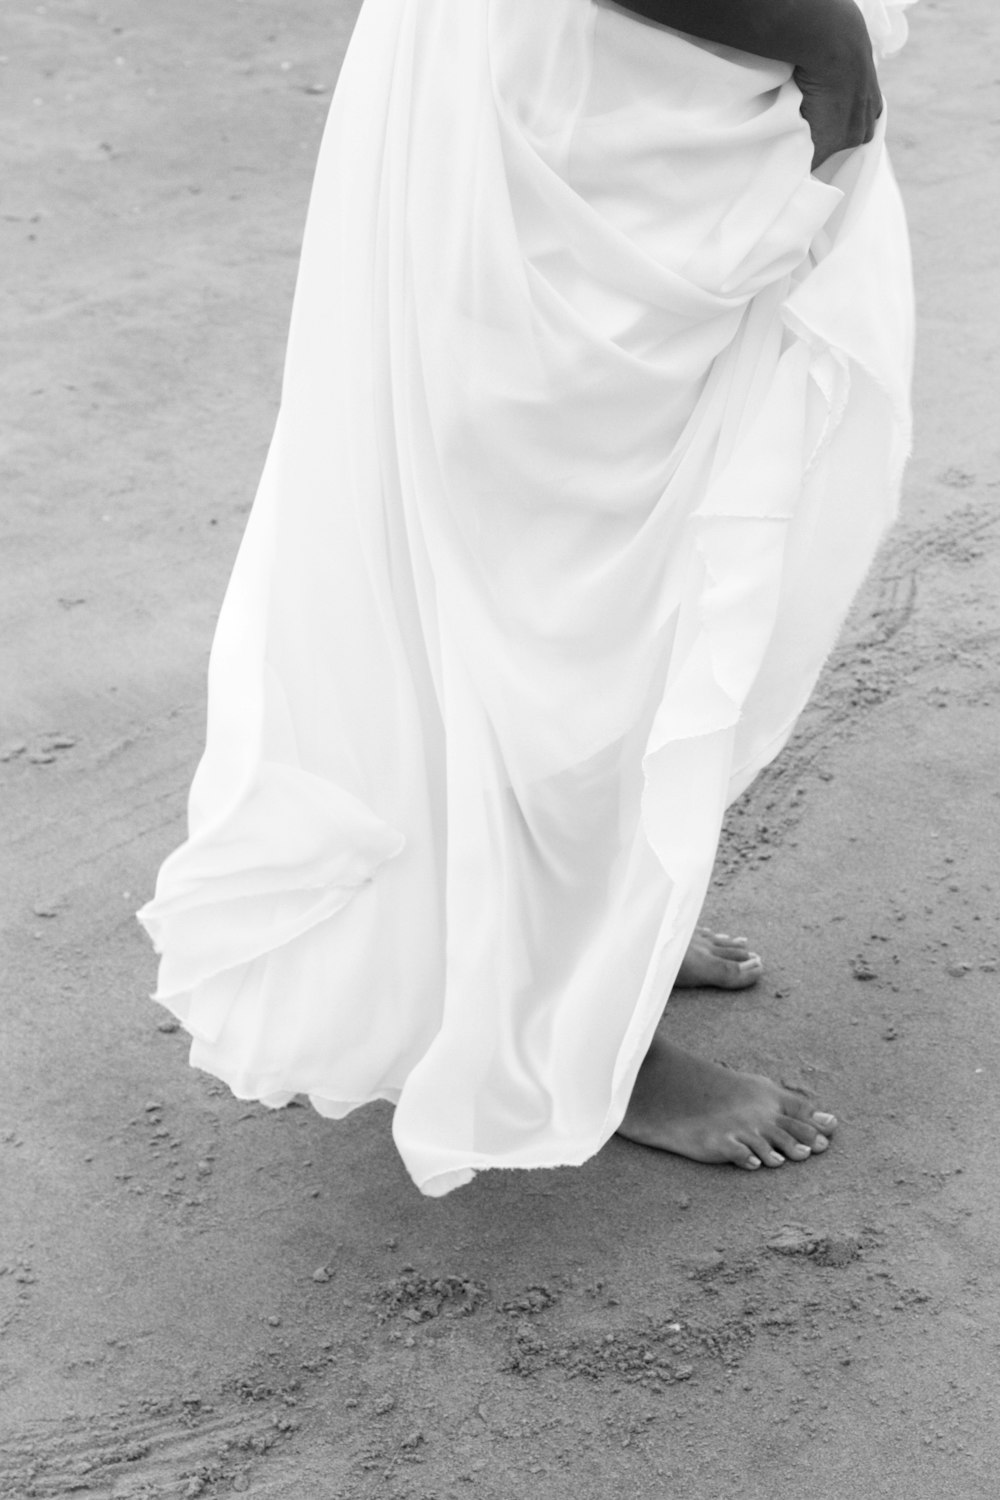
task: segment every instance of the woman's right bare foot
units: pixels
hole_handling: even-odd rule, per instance
[[[713,932],[709,927],[699,926],[694,932],[674,983],[674,988],[699,988],[704,987],[731,990],[740,990],[756,984],[761,976],[763,968],[760,957],[750,950],[746,937],[731,938],[727,934]]]
[[[618,1133],[637,1142],[706,1163],[731,1163],[749,1170],[783,1165],[786,1160],[800,1161],[827,1149],[830,1135],[837,1123],[832,1115],[815,1111],[804,1095],[778,1085],[764,1076],[736,1071],[695,1056],[656,1036],[640,1069],[629,1105]]]

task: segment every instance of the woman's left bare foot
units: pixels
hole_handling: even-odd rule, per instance
[[[698,927],[695,932],[674,983],[675,988],[711,987],[729,990],[743,989],[756,984],[763,970],[761,958],[749,949],[746,938],[712,932],[708,927]]]
[[[628,1107],[618,1133],[639,1143],[707,1163],[729,1162],[746,1170],[781,1166],[786,1162],[800,1162],[825,1151],[837,1122],[832,1115],[816,1111],[805,1096],[762,1076],[733,1070],[689,1053],[656,1035],[639,1071]]]

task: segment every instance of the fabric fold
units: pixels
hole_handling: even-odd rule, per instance
[[[246,963],[289,942],[345,905],[385,860],[401,852],[403,836],[373,815],[356,797],[297,767],[261,762],[255,782],[221,824],[193,840],[173,879],[165,866],[166,892],[144,918],[152,939],[164,956],[157,998],[163,1000],[193,988],[214,974]]]

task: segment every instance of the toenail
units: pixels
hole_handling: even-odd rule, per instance
[[[768,1164],[776,1167],[784,1164],[786,1159],[783,1155],[777,1152],[771,1152],[768,1157]]]
[[[743,973],[752,971],[761,968],[761,959],[756,954],[751,954],[747,960],[741,961],[738,965],[739,972]]]
[[[818,1112],[813,1114],[812,1119],[816,1126],[825,1131],[830,1131],[835,1127],[837,1122],[833,1114]]]
[[[802,1160],[811,1153],[811,1148],[803,1144],[799,1143],[789,1153]],[[824,1137],[817,1137],[817,1141],[822,1141]]]
[[[830,1141],[824,1135],[820,1134],[816,1136],[812,1149],[814,1152],[827,1150]]]
[[[747,1158],[745,1165],[748,1169],[756,1169],[760,1167],[761,1163],[760,1159],[752,1155]]]

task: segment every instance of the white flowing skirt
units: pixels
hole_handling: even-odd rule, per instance
[[[904,220],[879,133],[819,180],[788,67],[689,39],[598,0],[366,0],[336,90],[309,211],[276,433],[219,622],[210,665],[208,743],[191,791],[189,840],[167,860],[142,919],[162,956],[158,994],[192,1034],[191,1060],[244,1096],[277,1105],[300,1093],[332,1117],[378,1097],[395,1102],[394,1138],[420,1189],[441,1195],[484,1168],[582,1163],[615,1132],[703,903],[725,807],[786,742],[894,509],[907,446],[912,294]],[[902,40],[899,10],[868,0],[873,35],[882,46]]]

